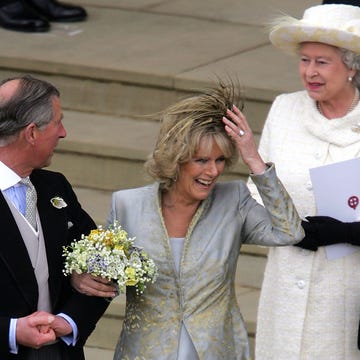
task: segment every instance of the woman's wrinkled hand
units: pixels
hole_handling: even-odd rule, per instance
[[[116,287],[112,282],[107,279],[97,276],[92,275],[88,273],[79,274],[74,271],[71,276],[71,284],[74,289],[80,293],[85,295],[109,298],[113,298],[117,296],[118,292]]]

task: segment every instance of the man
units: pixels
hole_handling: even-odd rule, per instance
[[[67,22],[82,21],[86,19],[87,13],[85,9],[81,7],[59,2],[56,0],[0,0],[0,26],[7,29],[11,30],[27,32],[45,32],[50,30],[50,22]]]
[[[84,359],[83,346],[108,304],[104,299],[82,295],[71,288],[70,280],[62,274],[63,264],[62,251],[64,247],[96,227],[93,221],[81,207],[71,186],[62,174],[40,169],[49,165],[58,140],[66,136],[58,89],[46,82],[27,75],[6,80],[0,83],[0,227],[1,231],[0,244],[0,288],[2,292],[0,299],[0,360],[18,359],[79,360]],[[30,203],[35,204],[33,217],[29,216],[31,212]],[[31,183],[23,184],[30,177]]]

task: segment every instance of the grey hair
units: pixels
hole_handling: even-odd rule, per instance
[[[345,65],[350,69],[352,70],[356,70],[356,72],[352,79],[352,83],[356,88],[360,89],[360,71],[359,73],[360,67],[360,54],[358,54],[350,50],[345,49],[343,48],[339,48],[339,49],[342,54],[342,60]]]
[[[240,87],[233,84],[234,83],[226,84],[220,81],[215,87],[204,91],[198,95],[182,100],[166,109],[162,114],[161,119],[161,125],[156,144],[154,150],[145,164],[145,169],[150,176],[160,183],[160,188],[164,190],[169,190],[174,184],[178,176],[180,165],[190,161],[198,149],[201,141],[205,139],[209,148],[214,140],[224,154],[225,160],[225,166],[228,168],[238,160],[238,152],[234,141],[230,138],[226,132],[222,119],[226,114],[227,109],[231,109],[234,104],[241,109],[243,108],[243,96]]]
[[[58,89],[48,82],[35,78],[29,75],[14,77],[6,79],[0,82],[0,87],[6,83],[13,80],[19,80],[19,84],[13,95],[9,98],[0,97],[0,145],[3,146],[13,141],[17,136],[21,130],[33,122],[39,129],[45,128],[51,121],[54,115],[53,110],[52,101],[54,97],[59,97],[60,93]]]

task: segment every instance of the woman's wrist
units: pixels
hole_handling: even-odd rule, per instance
[[[270,168],[270,164],[262,162],[262,163],[257,166],[252,166],[250,169],[250,174],[254,176],[258,176],[262,175]]]

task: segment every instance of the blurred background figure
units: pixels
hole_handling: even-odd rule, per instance
[[[51,26],[49,22],[72,22],[85,20],[87,16],[86,10],[80,6],[76,6],[54,0],[0,0],[0,26],[6,29],[27,32],[48,32]]]

